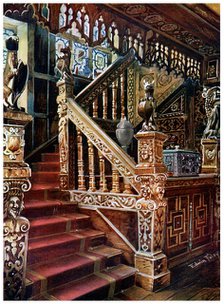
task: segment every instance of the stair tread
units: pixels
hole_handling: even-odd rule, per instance
[[[115,267],[102,271],[103,272],[93,274],[87,277],[85,277],[79,280],[72,281],[64,285],[60,286],[48,291],[48,293],[57,299],[62,300],[74,300],[83,296],[96,290],[110,285],[110,281],[113,281],[117,279],[124,279],[129,276],[136,274],[136,269],[125,265],[121,264]]]
[[[40,207],[40,208],[42,207],[55,206],[64,205],[62,204],[64,203],[59,200],[43,200],[33,199],[29,199],[27,200],[26,200],[25,204],[25,208],[36,208]],[[65,202],[64,204],[66,204]]]
[[[85,231],[80,230],[77,234],[77,232],[65,233],[61,233],[56,235],[40,236],[42,237],[33,238],[29,240],[29,250],[32,250],[42,248],[47,246],[51,246],[69,242],[71,241],[78,240],[82,239],[86,237],[94,237],[106,235],[103,232],[91,229],[85,229]]]

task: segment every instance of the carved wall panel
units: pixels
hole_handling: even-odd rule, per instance
[[[165,252],[172,263],[178,260],[178,256],[186,257],[194,253],[193,252],[202,248],[209,248],[215,241],[215,230],[213,214],[215,195],[215,188],[214,186],[215,180],[204,180],[207,184],[207,188],[203,185],[203,181],[197,178],[192,179],[190,183],[186,180],[177,178],[177,182],[174,181],[173,187],[168,187],[166,191],[166,197],[168,198],[167,207],[166,232]],[[182,190],[177,189],[178,185],[182,180]]]
[[[212,227],[213,223],[212,214],[213,206],[210,191],[203,191],[202,193],[198,193],[193,195],[192,205],[193,219],[193,223],[192,230],[193,228],[192,239],[192,247],[194,248],[204,244],[208,242],[211,236]]]
[[[184,252],[187,252],[188,248],[189,232],[189,203],[190,199],[188,194],[184,196],[174,196],[168,198],[167,207],[166,240],[166,254],[170,257],[180,254]]]

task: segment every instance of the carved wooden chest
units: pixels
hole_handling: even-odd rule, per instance
[[[184,150],[175,149],[173,150],[163,150],[163,154],[164,162],[168,170],[168,174],[172,176],[180,177],[181,176],[195,176],[199,174],[199,172],[201,164],[201,156],[199,152]]]

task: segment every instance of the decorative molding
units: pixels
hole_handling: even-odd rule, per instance
[[[75,191],[70,191],[70,195],[71,201],[73,201],[81,206],[93,206],[107,208],[117,210],[115,209],[135,210],[140,209],[136,206],[138,206],[137,201],[139,197],[140,196],[134,195],[130,195],[119,193],[119,194],[100,192],[94,192],[90,193],[85,191],[81,191],[73,190]]]

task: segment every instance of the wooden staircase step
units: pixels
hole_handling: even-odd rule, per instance
[[[79,233],[64,233],[52,235],[48,236],[33,238],[29,240],[27,260],[28,265],[35,264],[33,263],[38,263],[46,259],[49,260],[53,258],[58,257],[62,255],[66,255],[85,250],[90,246],[94,246],[95,244],[99,245],[104,243],[106,238],[103,232],[90,229],[85,229],[84,233],[81,229]]]
[[[81,229],[86,228],[91,225],[89,216],[81,214],[77,214],[73,213],[75,214],[64,214],[52,216],[46,216],[39,218],[37,218],[30,220],[30,225],[31,225],[29,233],[30,238],[40,236],[48,235],[58,233],[69,232],[74,231],[78,229]]]
[[[59,161],[55,162],[46,161],[44,162],[40,162],[32,163],[32,171],[34,172],[41,171],[58,172],[60,171],[60,165]]]
[[[59,184],[59,172],[53,172],[43,171],[39,171],[37,172],[33,172],[32,175],[31,179],[31,183],[40,182],[44,183],[42,182],[56,183],[58,182]]]
[[[116,250],[107,255],[103,255],[97,254],[93,252],[82,252],[74,254],[67,256],[63,256],[59,258],[40,264],[29,267],[27,271],[27,278],[29,282],[26,293],[28,298],[31,293],[33,297],[34,296],[42,292],[46,292],[47,290],[74,280],[79,280],[84,277],[97,272],[101,271],[105,268],[115,266],[118,261],[120,262],[120,259],[122,252],[118,250]]]
[[[127,288],[133,285],[136,269],[125,265],[120,264],[120,265],[110,268],[101,272],[97,272],[79,280],[75,280],[63,285],[50,290],[46,293],[44,293],[36,298],[34,296],[33,300],[41,299],[46,299],[66,301],[77,300],[97,300],[112,299],[114,295],[122,290]]]
[[[30,191],[29,190],[26,194],[25,192],[25,203],[29,200],[42,200],[57,199],[59,195],[59,183],[54,181],[55,182],[49,183],[50,182],[45,183],[37,182],[32,182],[31,185],[32,185]]]
[[[42,153],[41,156],[41,161],[52,161],[50,162],[58,161],[59,163],[59,153],[55,153],[56,152],[52,153]]]
[[[75,204],[56,200],[44,200],[46,201],[40,200],[30,200],[25,202],[25,208],[22,213],[22,215],[29,218],[30,219],[38,218],[52,215],[57,215],[68,214],[67,217],[70,217],[69,212],[73,217],[74,212],[77,212],[77,207]],[[84,214],[83,217],[84,219]]]

